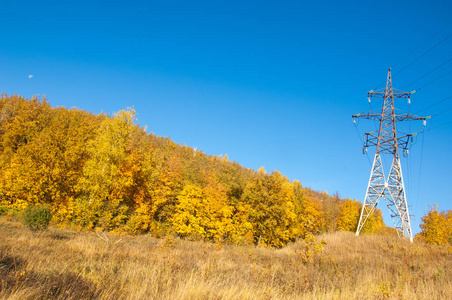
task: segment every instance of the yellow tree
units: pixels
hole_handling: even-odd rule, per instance
[[[337,230],[348,231],[356,231],[358,224],[362,208],[362,204],[356,200],[346,199],[339,205],[339,209],[340,213],[337,219]],[[374,234],[382,230],[385,226],[384,222],[382,218],[382,211],[376,208],[370,217],[367,220],[361,232],[363,233]]]
[[[229,200],[225,188],[218,184],[213,174],[209,173],[208,176],[208,184],[203,189],[203,194],[206,200],[209,214],[206,229],[206,238],[217,241],[221,240],[229,235],[232,229],[232,214],[233,208],[228,204]]]
[[[97,137],[89,143],[88,149],[90,157],[86,162],[83,169],[83,174],[77,186],[81,196],[76,199],[74,211],[75,222],[80,225],[91,227],[98,226],[103,228],[112,229],[124,225],[128,217],[131,204],[129,199],[126,197],[129,190],[134,184],[134,173],[139,166],[136,166],[132,157],[129,153],[132,137],[132,135],[137,129],[133,123],[135,119],[135,114],[134,110],[124,110],[115,114],[115,116],[107,118],[100,125]]]
[[[177,197],[183,188],[182,165],[180,157],[176,155],[172,155],[166,162],[162,171],[155,182],[152,197],[153,202],[152,207],[152,213],[156,221],[165,222],[171,218],[177,203]]]
[[[322,196],[321,202],[324,213],[325,225],[325,229],[329,232],[337,230],[337,220],[339,216],[340,212],[339,208],[340,204],[340,197],[338,192],[336,192],[332,197],[325,193]]]
[[[307,195],[304,190],[300,182],[296,181],[292,181],[292,188],[294,192],[295,198],[294,196],[295,212],[297,216],[296,220],[296,224],[294,227],[294,235],[298,238],[305,238],[309,234],[316,234],[320,233],[325,226],[325,222],[324,213],[321,206],[318,201]]]
[[[221,240],[229,234],[232,222],[231,218],[232,214],[232,208],[227,203],[228,199],[225,189],[217,184],[213,176],[206,187],[202,188],[192,185],[186,185],[178,197],[178,201],[173,215],[170,220],[173,229],[181,236],[188,236],[207,239],[216,241]]]
[[[339,215],[336,222],[336,226],[337,230],[344,231],[356,231],[358,224],[360,216],[360,204],[355,200],[347,199],[339,205]]]
[[[430,244],[441,245],[445,245],[450,241],[451,237],[451,220],[450,222],[451,214],[450,210],[447,215],[444,211],[440,211],[435,204],[425,216],[421,218],[421,224],[420,226],[422,230],[420,234],[423,237],[424,241]]]
[[[126,231],[131,234],[140,234],[154,228],[152,205],[152,184],[154,180],[155,159],[154,157],[155,149],[145,144],[132,144],[128,152],[128,159],[124,162],[123,171],[123,175],[132,178],[132,185],[126,187],[124,195],[124,202],[133,212],[127,222]],[[137,136],[142,136],[146,133],[141,131],[134,134],[135,140]]]
[[[237,169],[237,165],[234,165],[237,171],[235,175],[238,181],[234,183],[231,177],[230,182],[230,187],[228,192],[229,202],[233,209],[231,229],[229,236],[230,241],[236,244],[253,244],[254,242],[253,224],[251,222],[250,214],[253,209],[250,202],[244,201],[242,200],[246,185],[246,178],[251,177],[254,173],[247,174],[247,170],[243,169],[241,173]],[[251,183],[251,179],[249,179]]]
[[[2,97],[2,102],[1,143],[2,153],[0,181],[1,202],[11,208],[22,209],[31,204],[46,202],[46,185],[48,177],[39,175],[46,175],[49,171],[49,167],[36,160],[36,156],[32,157],[33,151],[36,146],[36,138],[45,126],[51,114],[51,108],[45,99],[41,100],[36,97],[29,100],[16,96],[11,97]],[[38,181],[31,177],[38,174]]]
[[[21,209],[28,205],[39,203],[46,203],[50,205],[56,222],[62,221],[68,213],[68,201],[76,195],[74,187],[80,176],[87,155],[86,142],[94,137],[94,132],[102,116],[98,117],[76,109],[57,108],[53,110],[45,99],[40,100],[36,98],[28,100],[14,96],[1,99],[3,121],[0,126],[2,134],[1,145],[2,153],[1,157],[0,192],[3,201],[9,201],[12,208]]]
[[[451,244],[452,246],[452,210],[449,210],[446,215],[447,226],[448,236],[449,236],[448,240],[449,244]]]
[[[233,214],[232,219],[231,230],[229,234],[229,238],[233,243],[238,244],[253,244],[254,242],[253,224],[251,223],[250,216],[250,212],[253,210],[250,204],[243,201],[240,201],[233,206]]]
[[[296,220],[295,208],[293,203],[294,195],[290,184],[287,178],[282,176],[279,172],[274,172],[270,175],[265,174],[262,170],[258,170],[256,178],[250,181],[247,185],[244,192],[243,199],[245,205],[251,209],[249,213],[249,223],[252,224],[255,242],[259,245],[269,245],[279,247],[283,246],[289,241],[295,239],[293,227],[294,227]]]
[[[175,212],[170,220],[170,222],[176,232],[182,237],[193,236],[202,238],[206,236],[205,225],[205,218],[207,214],[206,210],[207,206],[204,200],[201,188],[191,185],[186,185],[178,197],[178,203],[175,208]]]
[[[361,233],[375,234],[378,233],[386,226],[383,220],[382,215],[382,211],[376,208],[372,214],[368,219],[363,227],[361,231]],[[361,212],[361,208],[360,206],[360,210]],[[360,205],[361,207],[361,202]]]

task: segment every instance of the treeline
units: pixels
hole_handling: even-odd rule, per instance
[[[192,148],[174,143],[169,139],[146,133],[145,129],[136,124],[134,109],[123,110],[111,116],[103,114],[96,115],[79,109],[62,107],[52,108],[46,99],[33,98],[28,100],[16,95],[10,96],[3,94],[0,99],[0,201],[3,211],[22,210],[31,205],[50,204],[54,223],[75,226],[80,229],[98,229],[131,234],[151,233],[157,235],[175,233],[182,237],[199,238],[216,241],[226,240],[236,244],[251,243],[280,247],[291,241],[322,232],[340,230],[355,231],[358,222],[361,206],[356,200],[340,199],[339,195],[330,196],[325,192],[320,193],[305,187],[298,181],[291,182],[278,171],[268,173],[262,168],[257,171],[245,168],[223,156],[211,156]],[[368,233],[382,232],[386,229],[378,209],[362,229]]]

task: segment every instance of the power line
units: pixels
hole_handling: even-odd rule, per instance
[[[451,37],[452,37],[452,34],[449,34],[449,35],[436,44],[432,47],[428,49],[428,50],[416,58],[403,68],[400,70],[395,74],[393,75],[395,76],[403,71],[420,59],[433,50],[445,41]]]
[[[425,45],[431,40],[438,35],[438,34],[451,25],[452,25],[452,22],[450,22],[438,31],[428,38],[428,39],[421,43],[415,48],[407,55],[406,55],[400,59],[397,63],[393,65],[393,67],[397,65],[401,62],[405,60],[406,58],[410,56],[418,50],[421,46]]]
[[[448,72],[435,79],[432,81],[431,81],[417,89],[416,90],[418,91],[425,87],[426,86],[442,78],[451,73],[452,73],[452,70]]]
[[[419,195],[421,178],[422,170],[423,155],[424,149],[424,144],[425,130],[423,130],[422,133],[422,137],[421,154],[420,159],[419,174],[417,190],[417,194],[416,205],[417,207],[419,200]]]
[[[428,129],[427,131],[430,131],[439,127],[441,127],[450,123],[452,123],[452,121],[449,121],[441,124]]]
[[[449,108],[438,113],[432,116],[437,116],[448,111],[452,110],[452,106],[451,108]]]
[[[420,112],[430,108],[439,104],[452,98],[452,96],[448,96],[450,97],[447,97],[443,99],[428,106],[416,112],[417,115]]]
[[[403,61],[414,53],[422,46],[426,44],[435,37],[441,32],[452,24],[452,21],[438,31],[416,47],[407,55],[400,59],[397,63],[392,65],[391,69],[395,67],[401,62]],[[421,58],[434,49],[446,40],[452,36],[452,34],[451,34],[436,44],[431,48],[415,59],[410,63],[394,74],[394,76],[398,74],[407,68]],[[386,83],[384,82],[383,82],[379,84],[373,89],[375,90],[382,85]]]
[[[401,89],[403,90],[414,83],[425,77],[435,71],[441,67],[445,65],[451,61],[452,61],[452,58],[450,58],[450,59],[443,63],[438,66],[432,70],[423,75],[417,79],[410,83]]]

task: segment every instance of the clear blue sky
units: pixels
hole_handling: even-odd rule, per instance
[[[439,103],[418,113],[422,115],[440,114],[428,122],[426,133],[418,137],[403,165],[408,200],[413,217],[413,230],[418,233],[420,220],[429,204],[437,203],[444,210],[452,209],[450,186],[452,165],[451,153],[452,113],[452,81],[452,44],[452,1],[171,1],[1,0],[0,5],[0,92],[30,97],[36,94],[46,95],[53,106],[77,107],[95,113],[111,113],[133,106],[137,112],[139,124],[148,126],[148,132],[171,137],[175,142],[198,148],[211,155],[228,154],[229,158],[249,168],[280,171],[292,180],[297,179],[305,186],[332,194],[337,191],[343,196],[363,200],[371,168],[368,158],[362,154],[360,138],[364,132],[376,129],[374,122],[362,120],[358,127],[359,135],[353,125],[351,115],[369,110],[366,93],[376,87],[383,87],[388,67],[393,66],[393,87],[410,91],[425,85],[413,98],[411,108],[401,99],[396,106],[413,113]],[[422,124],[405,125],[404,130],[422,131]],[[392,225],[386,206],[380,203],[387,224]],[[376,109],[381,103],[375,101],[372,108]]]

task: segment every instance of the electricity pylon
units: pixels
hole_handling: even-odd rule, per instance
[[[356,233],[358,236],[364,225],[375,209],[380,199],[384,198],[387,205],[396,230],[400,236],[406,237],[413,241],[410,218],[405,191],[399,154],[399,148],[403,150],[404,155],[408,153],[408,147],[415,134],[402,134],[398,138],[396,128],[396,122],[401,121],[424,120],[425,126],[425,120],[429,117],[421,117],[408,113],[397,113],[394,104],[394,98],[407,98],[409,103],[411,94],[415,92],[394,92],[392,85],[391,74],[391,69],[389,69],[385,89],[368,91],[368,98],[370,103],[370,97],[378,97],[383,98],[383,106],[381,112],[375,112],[371,111],[352,116],[354,121],[357,118],[373,120],[380,122],[378,132],[373,132],[365,133],[364,152],[371,146],[376,146],[376,150],[367,190],[362,209]],[[384,174],[382,159],[382,155],[392,156],[392,163],[387,180]]]

